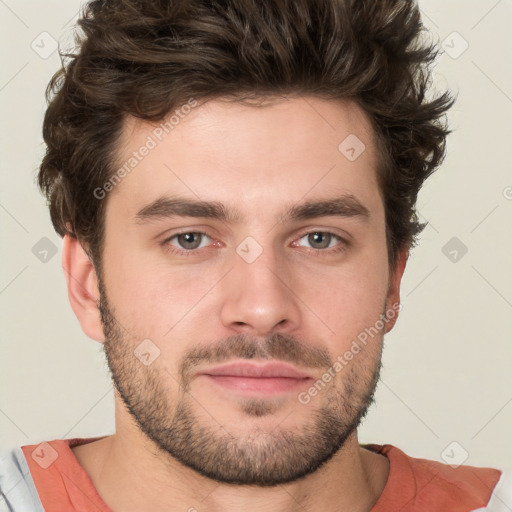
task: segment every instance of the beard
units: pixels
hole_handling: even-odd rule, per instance
[[[190,391],[194,371],[200,363],[226,362],[236,358],[247,359],[264,359],[290,362],[302,367],[317,368],[327,371],[333,364],[328,352],[301,342],[287,335],[273,334],[261,342],[244,335],[238,335],[209,346],[192,346],[182,357],[176,378],[157,360],[147,367],[135,357],[133,338],[117,321],[100,281],[100,310],[105,337],[104,350],[115,388],[142,433],[150,439],[163,454],[204,476],[219,482],[237,485],[272,486],[293,482],[316,471],[342,449],[348,438],[355,432],[374,401],[374,393],[380,377],[382,342],[375,337],[374,346],[369,345],[364,349],[369,355],[359,354],[311,401],[309,417],[302,424],[291,428],[284,428],[278,424],[272,428],[257,426],[246,428],[238,435],[234,435],[208,412],[208,404],[201,404]],[[280,408],[280,400],[251,398],[243,398],[238,401],[240,413],[245,421],[249,418],[273,417]],[[177,393],[171,391],[168,384],[174,380],[178,385]],[[297,400],[297,408],[306,407]]]

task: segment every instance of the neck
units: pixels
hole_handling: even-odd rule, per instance
[[[146,510],[187,511],[232,512],[243,510],[248,512],[268,510],[275,512],[301,512],[305,510],[351,510],[355,512],[369,512],[384,489],[389,473],[389,462],[387,458],[358,446],[357,431],[349,437],[340,451],[317,471],[297,481],[273,487],[237,486],[216,482],[184,466],[167,454],[160,451],[132,422],[120,422],[115,435],[73,449],[74,454],[91,479],[100,496],[111,509],[127,512]]]

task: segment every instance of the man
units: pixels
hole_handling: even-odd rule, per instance
[[[420,44],[422,26],[417,5],[411,1],[330,0],[115,0],[90,2],[79,23],[84,32],[77,53],[52,80],[50,102],[43,126],[47,150],[38,179],[48,198],[53,225],[64,238],[63,263],[71,305],[86,335],[103,344],[115,386],[116,433],[102,438],[58,440],[17,448],[3,462],[1,484],[4,510],[89,511],[255,511],[350,510],[355,512],[500,510],[510,491],[511,474],[496,469],[449,465],[408,456],[394,445],[358,444],[357,429],[373,401],[381,364],[383,336],[394,327],[400,308],[400,284],[410,249],[423,226],[416,221],[415,202],[423,182],[442,162],[448,131],[440,120],[454,102],[448,92],[427,102],[428,66],[435,56],[434,48]]]

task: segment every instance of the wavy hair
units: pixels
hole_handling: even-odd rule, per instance
[[[93,191],[108,181],[115,171],[115,151],[126,116],[160,122],[169,113],[192,98],[203,100],[225,97],[241,101],[289,95],[308,95],[331,100],[353,100],[366,112],[375,132],[379,155],[378,182],[384,201],[389,262],[392,269],[400,250],[413,247],[425,225],[419,222],[415,206],[420,187],[444,160],[446,137],[450,133],[443,118],[454,101],[449,91],[429,99],[427,94],[432,84],[431,65],[439,53],[435,44],[427,41],[417,2],[410,0],[94,0],[82,7],[76,37],[77,51],[63,55],[69,59],[53,76],[46,90],[48,105],[43,124],[43,135],[47,150],[39,170],[38,183],[48,200],[52,223],[59,234],[69,233],[79,239],[98,269],[104,240],[105,200],[97,199]]]

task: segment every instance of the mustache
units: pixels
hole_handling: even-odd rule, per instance
[[[233,359],[257,359],[276,360],[291,363],[299,367],[316,368],[322,369],[331,367],[333,363],[329,353],[326,349],[308,344],[292,336],[286,336],[279,333],[275,333],[263,340],[252,338],[244,334],[240,334],[227,338],[216,344],[204,346],[195,346],[186,352],[180,365],[180,372],[181,382],[187,387],[197,367],[202,364],[220,363],[227,362]]]

